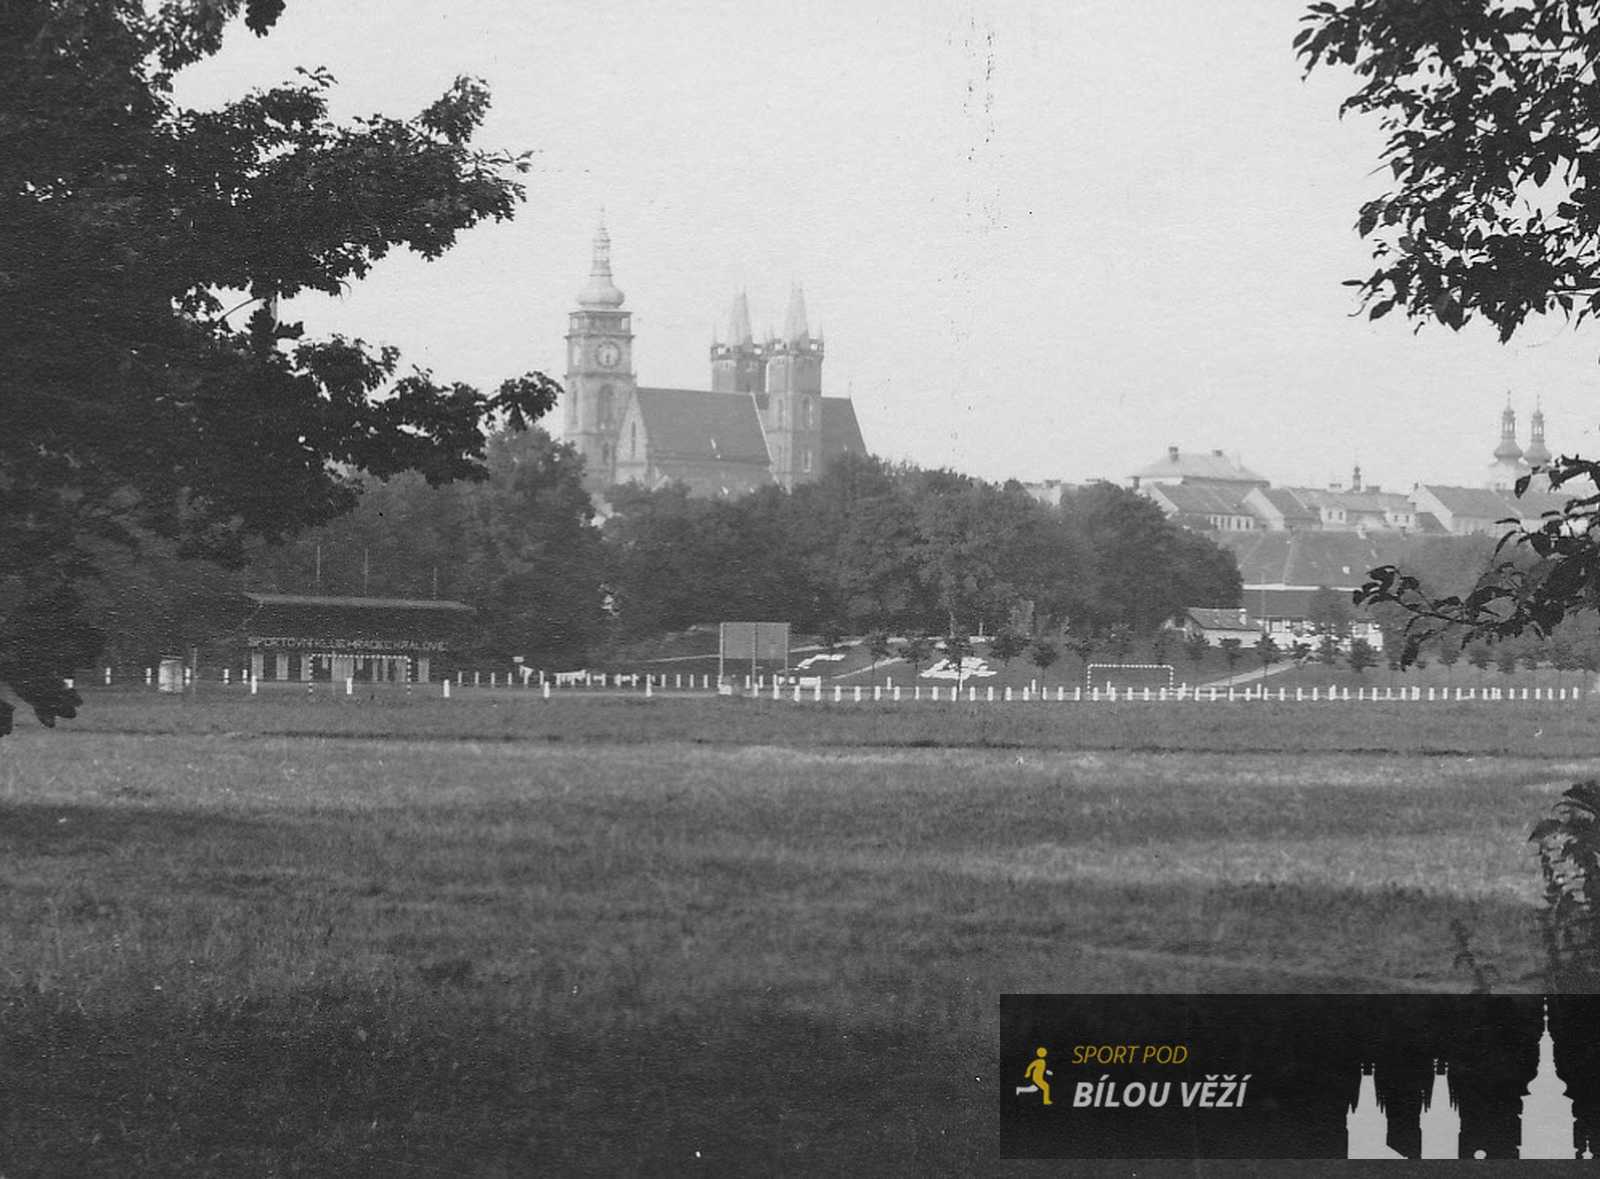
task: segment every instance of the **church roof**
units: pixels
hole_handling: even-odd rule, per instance
[[[841,454],[850,453],[864,456],[866,449],[851,399],[822,397],[820,401],[821,409],[821,457],[824,465]]]
[[[660,461],[676,459],[767,465],[770,459],[753,400],[748,393],[732,394],[680,389],[638,388],[634,393],[649,438],[653,459]]]

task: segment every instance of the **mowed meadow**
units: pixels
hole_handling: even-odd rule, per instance
[[[51,732],[29,725],[0,743],[0,1175],[80,1174],[979,1173],[997,1168],[997,1000],[1002,991],[1311,992],[1470,989],[1463,945],[1499,989],[1539,990],[1538,872],[1528,830],[1571,781],[1600,772],[1600,717],[1589,704],[821,705],[749,700],[464,694],[454,700],[264,693],[260,697],[93,694],[82,718]]]

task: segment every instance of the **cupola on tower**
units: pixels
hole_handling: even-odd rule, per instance
[[[618,423],[635,387],[632,359],[631,313],[621,309],[626,296],[613,282],[609,236],[602,220],[595,235],[590,279],[578,296],[578,308],[568,314],[565,436],[585,460],[585,485],[592,492],[602,491],[611,484]]]

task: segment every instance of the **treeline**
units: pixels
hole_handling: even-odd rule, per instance
[[[620,637],[652,635],[717,617],[786,619],[806,633],[970,634],[1004,629],[1106,631],[1115,626],[1148,633],[1185,605],[1231,605],[1239,601],[1240,581],[1235,561],[1211,541],[1172,526],[1151,502],[1124,489],[1099,484],[1068,495],[1060,507],[1042,504],[1016,483],[998,485],[948,471],[892,466],[874,458],[844,457],[822,479],[790,493],[771,487],[739,500],[693,500],[680,489],[619,489],[605,530]]]
[[[1449,668],[1459,664],[1485,670],[1492,667],[1505,674],[1545,665],[1558,670],[1600,670],[1600,619],[1593,610],[1573,611],[1546,636],[1530,631],[1494,642],[1469,639],[1458,629],[1438,633],[1422,645],[1417,661],[1422,667],[1434,662]],[[1524,546],[1500,546],[1498,536],[1420,538],[1405,548],[1394,562],[1401,572],[1417,578],[1421,588],[1432,600],[1452,596],[1463,598],[1485,582],[1485,575],[1497,562],[1509,560],[1534,576],[1538,558]],[[1382,663],[1397,664],[1401,657],[1409,614],[1399,606],[1385,602],[1369,609],[1383,631]]]
[[[704,622],[731,619],[781,619],[806,634],[1026,632],[1149,633],[1183,606],[1237,604],[1241,581],[1232,557],[1207,539],[1177,528],[1147,499],[1107,484],[1070,493],[1060,506],[1041,504],[1016,483],[998,485],[955,473],[852,457],[836,462],[822,480],[789,493],[775,487],[735,500],[694,499],[680,487],[615,489],[612,516],[597,525],[573,451],[535,430],[492,439],[486,481],[431,487],[415,475],[367,485],[355,512],[278,547],[256,551],[244,571],[229,574],[151,549],[105,584],[104,616],[117,652],[133,661],[215,637],[238,625],[236,591],[455,599],[477,609],[472,645],[483,656],[523,655],[543,663],[582,660]]]

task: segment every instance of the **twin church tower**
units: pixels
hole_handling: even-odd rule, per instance
[[[697,497],[737,496],[773,483],[786,489],[818,479],[828,463],[843,453],[866,453],[851,400],[822,396],[823,339],[810,333],[802,292],[794,289],[782,335],[758,344],[751,330],[747,300],[742,293],[734,303],[728,340],[711,345],[711,391],[641,387],[634,372],[631,315],[612,276],[609,235],[602,223],[595,237],[590,278],[569,318],[564,434],[585,460],[587,488],[596,495],[617,484],[638,483],[650,489],[681,481]]]

